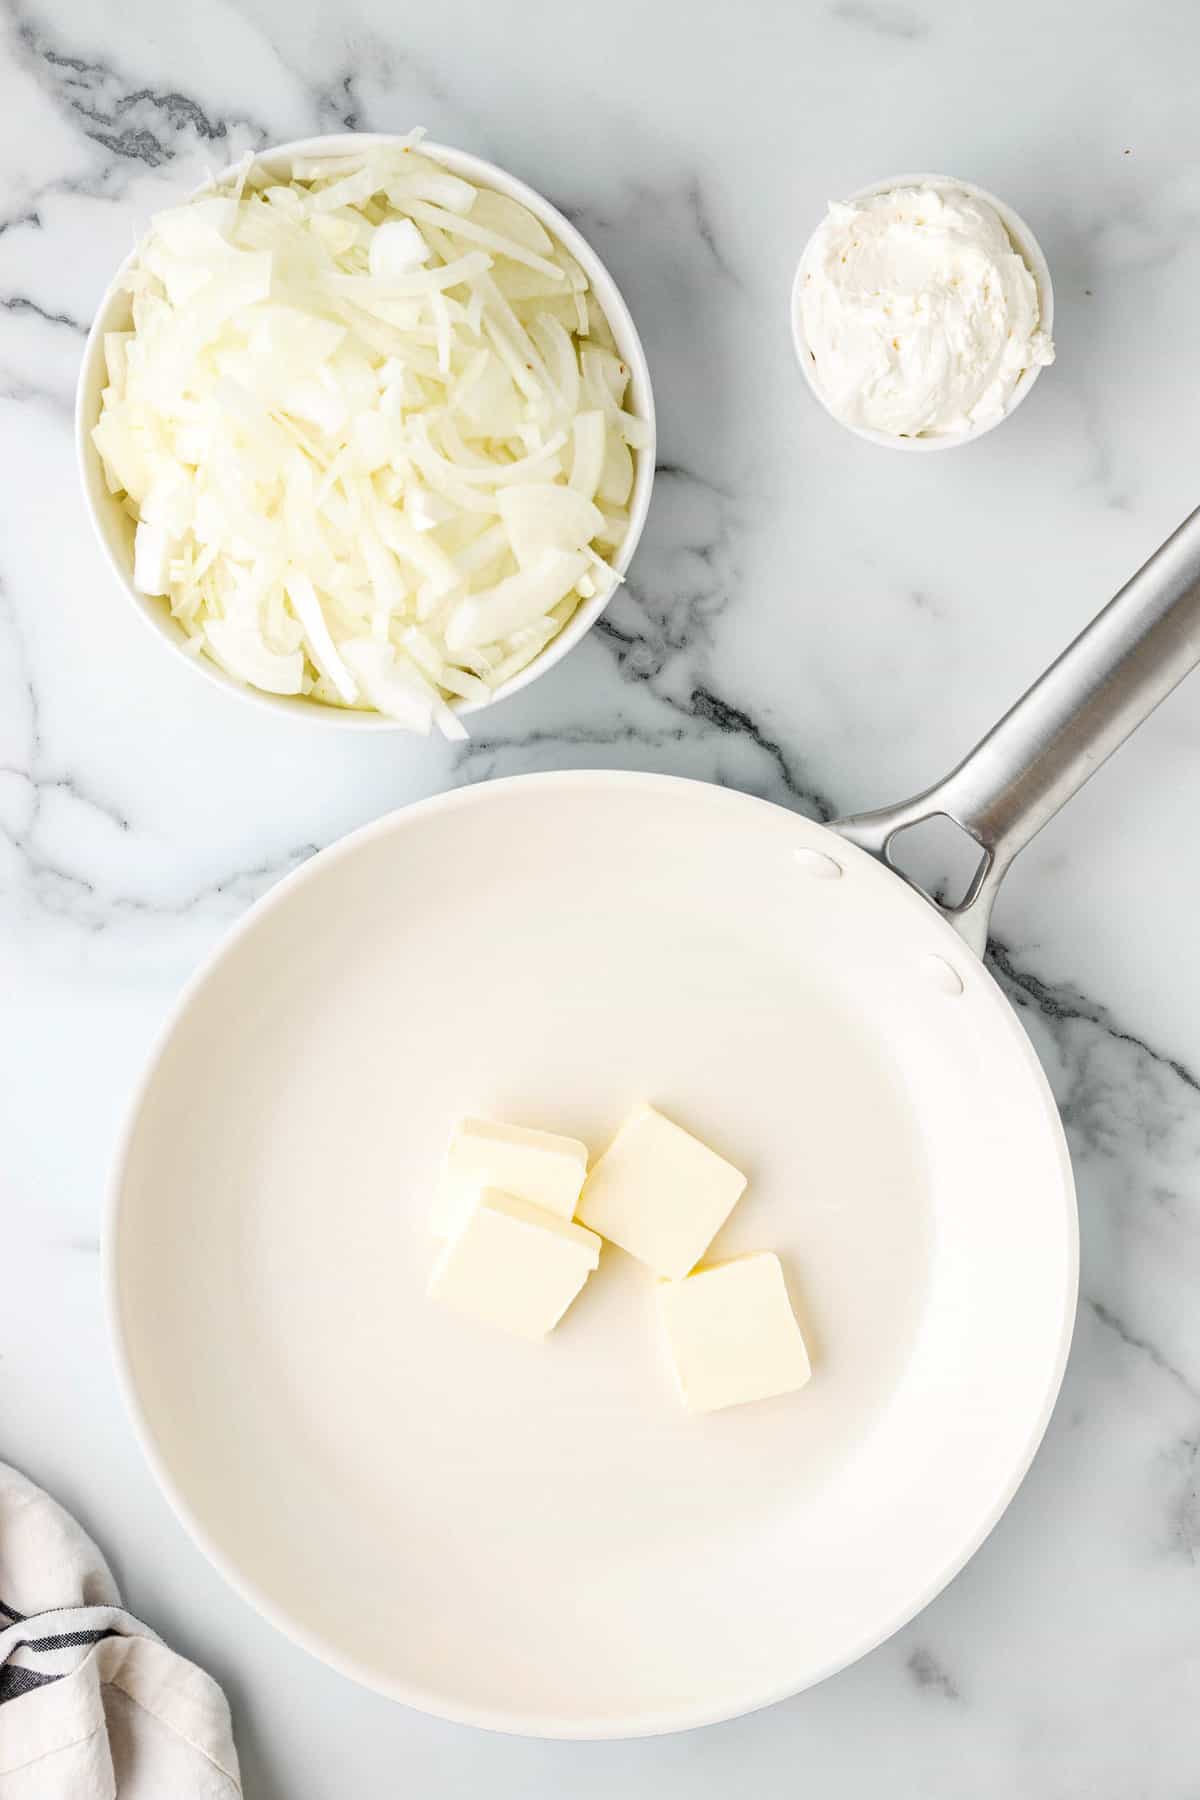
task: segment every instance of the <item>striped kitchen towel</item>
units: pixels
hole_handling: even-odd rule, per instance
[[[221,1690],[207,1675],[174,1653],[122,1607],[114,1579],[94,1543],[60,1506],[16,1471],[0,1463],[0,1800],[236,1800],[242,1793],[227,1703]]]

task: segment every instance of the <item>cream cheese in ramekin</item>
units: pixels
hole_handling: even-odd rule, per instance
[[[1054,348],[1042,325],[1037,280],[995,210],[984,199],[954,187],[904,186],[845,203],[833,203],[806,251],[800,282],[800,320],[816,387],[835,416],[848,426],[898,437],[967,435],[978,432],[1006,414],[1023,374],[1053,361]]]

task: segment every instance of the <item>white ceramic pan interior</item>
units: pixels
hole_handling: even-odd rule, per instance
[[[1045,808],[1084,776],[1081,744],[1050,725],[1054,670],[923,808],[964,814],[989,867],[954,920],[835,832],[728,790],[643,774],[541,775],[464,790],[390,816],[315,859],[259,903],[185,995],[145,1078],[116,1169],[106,1250],[113,1329],[134,1418],[155,1470],[186,1526],[239,1591],[294,1639],[368,1686],[446,1717],[528,1734],[603,1736],[670,1730],[739,1713],[814,1683],[886,1637],[939,1590],[990,1530],[1030,1462],[1056,1396],[1074,1319],[1077,1245],[1073,1189],[1062,1133],[1042,1071],[1008,1004],[968,946],[1014,843],[995,746],[1008,735],[1010,775]],[[650,1098],[746,1169],[751,1186],[712,1254],[776,1248],[813,1352],[815,1378],[801,1394],[704,1418],[684,1415],[671,1388],[647,1272],[613,1248],[559,1331],[542,1347],[479,1329],[426,1300],[428,1206],[448,1129],[462,1113],[488,1113],[582,1136],[598,1151],[627,1108]],[[1179,534],[1068,654],[1078,696],[1098,639],[1138,614],[1165,693],[1169,619],[1200,610],[1194,535],[1184,599]],[[1146,677],[1135,699],[1110,669],[1106,701],[1086,700],[1095,745],[1109,749],[1153,701]],[[883,843],[920,805],[843,828]]]
[[[784,811],[715,788],[648,776],[574,774],[489,784],[397,814],[326,853],[257,908],[188,997],[146,1084],[124,1159],[111,1255],[119,1342],[148,1449],[180,1513],[236,1586],[286,1630],[350,1675],[435,1713],[531,1733],[601,1734],[662,1729],[738,1712],[809,1683],[878,1641],[942,1584],[987,1531],[1034,1450],[1055,1393],[1073,1314],[1075,1241],[1070,1177],[1053,1103],[1027,1042],[991,980],[931,907],[868,857]],[[658,1339],[651,1277],[614,1248],[562,1328],[543,1348],[477,1329],[424,1298],[434,1251],[425,1221],[443,1146],[456,1118],[475,1111],[581,1135],[597,1151],[633,1102],[649,1097],[743,1166],[751,1189],[713,1253],[772,1247],[782,1255],[818,1370],[801,1396],[704,1419],[680,1411]]]

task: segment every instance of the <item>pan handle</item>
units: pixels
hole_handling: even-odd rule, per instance
[[[950,817],[978,843],[982,854],[968,890],[959,905],[939,908],[972,950],[984,955],[992,906],[1001,882],[1015,856],[1200,661],[1200,512],[1197,508],[946,779],[907,802],[834,821],[831,828],[892,867],[891,842],[901,831],[937,815]]]

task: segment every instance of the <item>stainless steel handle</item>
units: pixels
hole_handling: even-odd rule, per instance
[[[945,779],[908,802],[834,821],[831,829],[893,866],[890,845],[899,832],[939,814],[951,818],[979,844],[982,855],[966,895],[958,905],[940,908],[969,946],[983,956],[992,906],[1001,882],[1015,856],[1200,661],[1200,512],[1197,508],[975,748]]]

